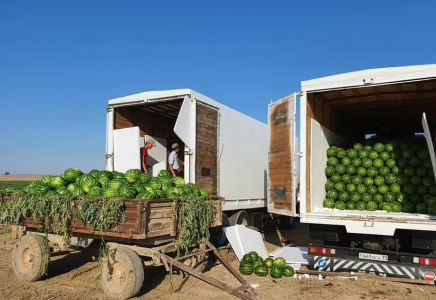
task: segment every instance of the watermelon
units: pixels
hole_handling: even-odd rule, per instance
[[[359,210],[363,211],[366,210],[366,202],[362,201],[360,201],[356,203],[356,209]]]
[[[250,256],[253,262],[257,260],[259,257],[257,253],[258,252],[252,251],[248,253]]]
[[[360,158],[356,158],[352,160],[352,165],[357,168],[358,166],[359,168],[362,164],[362,160]]]
[[[90,188],[98,186],[99,182],[93,177],[90,175],[86,174],[84,175],[83,176],[81,182],[81,184],[80,184],[82,188],[85,192],[85,193],[89,193],[88,192]]]
[[[103,192],[102,196],[106,198],[110,198],[117,197],[118,193],[117,194],[117,189],[110,188],[106,188],[108,189],[103,190]]]
[[[177,176],[172,178],[173,183],[177,186],[180,186],[185,185],[185,182],[183,178]]]
[[[394,145],[392,143],[388,143],[384,145],[384,151],[389,152],[393,152],[394,150]]]
[[[201,188],[199,189],[201,197],[203,198],[207,198],[209,197],[209,193],[205,190],[207,189]]]
[[[395,175],[399,175],[401,171],[399,167],[395,166],[394,165],[391,169],[391,173]]]
[[[348,157],[344,157],[343,159],[342,157],[341,163],[342,165],[347,166],[351,165],[352,160]]]
[[[384,196],[384,200],[385,202],[389,202],[390,203],[395,202],[395,194],[388,192],[389,193],[385,193]]]
[[[161,172],[160,170],[157,176],[159,179],[164,178],[166,178],[170,179],[171,177],[171,175],[169,171],[165,170],[161,170]]]
[[[66,181],[63,177],[59,176],[56,176],[52,177],[49,183],[49,186],[55,189],[59,189],[61,187],[66,187],[67,182]]]
[[[352,201],[346,203],[346,209],[349,210],[355,210],[355,202],[350,202]]]
[[[410,181],[409,176],[405,175],[399,175],[397,178],[397,183],[401,186],[407,185]]]
[[[367,193],[371,195],[373,195],[377,193],[378,192],[378,188],[374,186],[369,186],[367,190]]]
[[[334,200],[336,200],[338,197],[338,192],[335,190],[330,190],[332,191],[328,191],[327,194],[327,198]]]
[[[427,205],[424,203],[420,203],[416,205],[416,212],[422,214],[426,214],[427,212]]]
[[[122,181],[119,179],[115,178],[108,183],[108,188],[116,190],[122,185]]]
[[[352,179],[352,183],[357,186],[358,185],[362,183],[362,178],[358,176],[354,176]]]
[[[346,172],[348,175],[352,175],[356,174],[357,170],[355,166],[351,165],[346,168]]]
[[[405,198],[403,193],[399,192],[396,192],[395,195],[395,200],[400,203],[401,203],[405,202]]]
[[[347,156],[348,158],[353,159],[357,157],[357,151],[354,149],[348,149],[347,151],[346,149]]]
[[[378,193],[377,193],[373,195],[373,201],[374,201],[378,203],[382,203],[384,200],[384,198],[382,194]]]
[[[370,211],[374,211],[377,210],[378,206],[377,202],[373,201],[369,201],[368,203],[367,201],[366,210]]]
[[[278,265],[274,265],[274,263],[272,267],[271,266],[270,275],[271,277],[277,279],[282,277],[283,275],[283,267]]]
[[[138,175],[138,177],[137,181],[142,184],[147,184],[151,180],[151,176],[147,173],[142,173]]]
[[[389,192],[396,193],[400,192],[401,188],[402,187],[398,184],[396,183],[392,183],[394,184],[391,184],[389,190],[391,191]]]
[[[381,143],[376,143],[373,148],[375,152],[376,151],[378,153],[379,153],[383,152],[385,148],[383,144]]]
[[[436,185],[433,185],[429,187],[429,193],[432,195],[436,195]]]
[[[338,159],[342,159],[342,158],[346,157],[347,153],[344,149],[340,148],[338,148],[336,156]]]
[[[380,194],[384,194],[388,193],[389,189],[389,187],[387,185],[383,184],[379,186],[378,187],[378,191]]]
[[[373,160],[378,159],[379,156],[377,152],[375,151],[371,151],[369,154],[369,159]]]
[[[261,266],[264,266],[263,261],[257,260],[256,260],[252,263],[252,267],[254,271],[257,267]]]
[[[83,172],[76,168],[70,168],[66,170],[65,169],[64,176],[63,174],[65,180],[70,183],[75,182],[75,180],[83,174]]]
[[[410,158],[408,162],[409,166],[411,166],[415,168],[419,167],[421,164],[421,160],[417,157],[414,157]]]
[[[384,176],[388,176],[386,175],[390,174],[390,169],[386,166],[382,166],[384,167],[379,168],[379,175]]]
[[[373,163],[373,161],[371,159],[367,158],[368,159],[363,159],[362,162],[362,167],[366,168],[367,169],[371,167],[372,167]]]
[[[342,177],[338,174],[333,174],[330,179],[332,182],[336,183],[341,181]]]
[[[421,160],[425,160],[429,158],[430,156],[429,151],[426,149],[422,149],[417,152],[418,159],[419,157]]]
[[[367,175],[372,178],[373,178],[377,177],[378,173],[378,170],[374,167],[370,167],[367,171]]]
[[[156,193],[157,198],[160,199],[167,199],[168,197],[167,198],[167,193],[163,190],[157,190]]]
[[[136,183],[132,185],[135,189],[137,192],[138,193],[143,192],[145,190],[143,185],[141,183],[137,182]]]
[[[251,275],[253,273],[253,269],[251,264],[250,263],[242,262],[241,263],[239,267],[239,270],[241,274],[246,275]]]
[[[356,186],[353,184],[351,183],[346,185],[346,190],[347,192],[352,193],[356,191]]]
[[[425,177],[422,180],[422,184],[427,187],[430,187],[435,184],[435,180],[433,176],[433,178],[431,177],[427,177],[429,176]]]
[[[68,196],[70,193],[66,187],[60,187],[56,190],[59,195],[63,195]]]
[[[388,212],[392,212],[392,210],[393,212],[392,207],[390,203],[383,203],[382,210],[384,210]]]
[[[137,195],[137,192],[135,188],[131,185],[122,185],[118,188],[117,192],[119,197],[123,198],[132,199]]]
[[[402,157],[406,159],[409,159],[413,157],[414,153],[412,149],[407,148],[403,150],[402,153]]]
[[[327,178],[330,178],[335,172],[335,171],[334,167],[330,166],[327,166],[325,169],[325,176],[326,174]]]
[[[96,169],[92,170],[89,172],[89,175],[98,180],[100,177],[100,171],[98,170],[94,170]]]
[[[415,204],[411,202],[405,202],[403,205],[403,212],[410,213],[414,213],[415,211]]]
[[[335,170],[336,174],[342,175],[345,174],[346,171],[346,167],[343,165],[341,164],[339,164],[335,166]]]
[[[286,262],[284,258],[280,257],[276,257],[278,258],[275,258],[273,262],[273,266],[278,266],[282,267],[286,266]]]
[[[367,187],[365,185],[361,184],[357,186],[356,190],[359,194],[363,194],[366,193],[367,189]]]
[[[41,179],[40,181],[44,184],[49,185],[51,181],[53,176],[49,175],[44,175]]]
[[[392,168],[396,166],[396,163],[394,159],[388,159],[386,162],[386,166],[392,169]]]
[[[435,214],[436,216],[436,203],[431,203],[433,204],[429,204],[427,207],[427,213],[434,216]]]
[[[261,265],[254,268],[254,273],[258,276],[263,277],[267,276],[269,272],[268,267],[264,266],[265,265]]]
[[[426,168],[422,166],[420,167],[419,167],[415,170],[416,174],[422,177],[426,176],[428,171],[427,168]]]
[[[90,197],[98,197],[102,196],[103,192],[103,190],[99,187],[93,187],[89,189],[87,195]]]
[[[380,159],[375,159],[373,163],[374,167],[379,168],[383,167],[384,166],[384,162]]]
[[[264,263],[266,267],[271,268],[273,264],[273,259],[268,257],[268,258],[265,259]]]
[[[368,158],[369,154],[368,151],[364,150],[360,150],[359,152],[358,150],[358,156],[361,160],[362,159]]]
[[[367,177],[363,179],[363,184],[368,187],[373,185],[374,183],[373,179],[369,177]]]
[[[335,200],[327,198],[323,201],[323,207],[328,208],[334,208],[335,206]]]
[[[364,167],[361,167],[357,168],[357,175],[360,177],[365,177],[367,172],[367,171]]]
[[[348,184],[352,182],[351,181],[352,177],[348,174],[344,174],[341,178],[341,179],[344,184]]]
[[[126,179],[128,183],[133,183],[138,180],[139,177],[142,172],[138,169],[129,169],[131,170],[127,170],[125,174],[125,179]]]
[[[325,189],[326,191],[333,190],[335,187],[335,183],[329,180],[327,180],[327,182],[325,184]]]
[[[335,204],[335,208],[341,210],[345,210],[346,208],[346,203],[342,201],[337,201]]]
[[[426,186],[422,185],[421,185],[417,187],[416,192],[420,195],[422,196],[428,193],[428,188]]]
[[[343,202],[347,202],[348,201],[350,196],[349,193],[348,193],[344,191],[343,191],[339,193],[338,198],[339,200]]]
[[[241,261],[241,262],[243,261],[247,262],[251,264],[253,263],[253,259],[251,255],[248,253],[244,255]]]
[[[113,178],[113,174],[109,171],[104,170],[100,171],[98,179],[101,183],[101,180],[105,179],[112,180]]]
[[[417,194],[414,194],[410,196],[410,201],[415,204],[418,204],[422,202],[423,200],[421,195]]]
[[[379,159],[381,159],[385,164],[390,158],[390,154],[386,152],[383,152],[379,154]]]
[[[362,201],[366,202],[367,203],[371,201],[372,201],[372,195],[371,195],[367,193],[366,193],[362,195]]]
[[[156,197],[156,193],[153,191],[144,191],[140,193],[136,196],[136,199],[150,200],[155,198]]]
[[[331,158],[329,157],[335,157],[337,153],[337,147],[333,147],[335,146],[328,148],[326,152],[327,156],[327,157]]]
[[[423,166],[428,169],[432,169],[432,164],[431,159],[427,159],[423,162]]]
[[[350,201],[355,203],[360,201],[361,199],[361,194],[360,194],[356,192],[354,194],[353,192],[350,196]]]
[[[363,145],[360,143],[356,143],[353,145],[353,149],[357,150],[358,151],[363,149]]]
[[[404,168],[408,166],[408,160],[404,158],[400,158],[402,159],[397,160],[397,165],[400,167]]]
[[[288,277],[293,277],[294,275],[294,270],[291,266],[287,266],[283,268],[283,276]]]
[[[397,161],[402,158],[401,150],[394,150],[390,155],[390,157],[396,161]]]
[[[339,182],[335,184],[335,190],[339,192],[344,191],[345,189],[345,184],[343,182]]]
[[[103,189],[105,189],[109,187],[109,185],[110,179],[106,178],[100,178],[99,181],[100,184]]]
[[[394,202],[391,207],[392,207],[392,212],[402,212],[403,208],[401,203],[397,202]]]
[[[70,192],[70,194],[74,197],[79,197],[84,195],[84,193],[83,189],[76,185],[75,185],[73,189],[68,191]]]

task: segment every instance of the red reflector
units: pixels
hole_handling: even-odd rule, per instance
[[[421,257],[419,261],[420,265],[435,266],[436,266],[436,259],[430,258]]]
[[[332,253],[331,249],[327,248],[318,247],[314,247],[310,246],[308,250],[309,253],[314,253],[319,254],[330,255]]]

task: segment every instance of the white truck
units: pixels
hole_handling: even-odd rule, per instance
[[[185,180],[204,188],[211,194],[224,198],[223,207],[223,224],[227,225],[242,224],[251,225],[254,218],[266,211],[267,171],[267,125],[228,107],[208,97],[189,89],[151,91],[109,100],[107,111],[106,169],[124,172],[129,169],[140,169],[140,148],[144,145],[144,135],[151,136],[156,142],[156,147],[148,151],[150,170],[151,174],[157,174],[159,170],[167,168],[167,159],[173,143],[177,142],[184,151],[179,154],[181,175]],[[226,241],[221,229],[216,231],[216,244],[221,244]]]
[[[293,217],[299,217],[302,223],[309,223],[310,238],[323,241],[320,245],[311,245],[308,250],[312,256],[311,266],[316,270],[339,271],[369,271],[385,276],[394,276],[434,280],[436,276],[436,216],[412,213],[396,213],[381,211],[340,210],[323,208],[323,201],[326,197],[325,186],[327,179],[324,171],[327,165],[326,150],[333,144],[339,144],[344,141],[352,142],[365,137],[396,131],[425,136],[430,153],[434,172],[436,163],[432,139],[436,130],[436,64],[404,67],[373,69],[337,75],[301,82],[301,92],[292,94],[269,105],[268,212]],[[299,175],[301,201],[297,202],[296,189],[296,179]],[[301,151],[296,151],[296,137],[298,131]],[[301,170],[297,175],[294,166],[299,159]],[[295,109],[299,97],[300,110]]]

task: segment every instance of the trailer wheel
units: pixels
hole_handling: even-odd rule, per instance
[[[232,215],[229,219],[230,224],[231,226],[236,225],[244,225],[248,227],[252,225],[252,223],[249,214],[244,210],[242,210]]]
[[[12,262],[13,269],[16,276],[23,280],[31,282],[39,280],[44,274],[44,269],[45,265],[50,258],[50,252],[47,244],[43,236],[28,234],[22,237],[19,243],[16,244],[13,251]]]
[[[227,244],[227,240],[226,235],[223,229],[225,227],[231,226],[230,225],[229,219],[223,212],[222,217],[222,226],[216,227],[211,230],[212,242],[214,246],[218,248],[223,246]]]
[[[112,297],[120,299],[128,299],[138,294],[142,287],[144,280],[144,271],[141,259],[140,258],[137,253],[132,250],[127,248],[120,247],[110,251],[104,260],[101,278],[102,286],[105,293]]]

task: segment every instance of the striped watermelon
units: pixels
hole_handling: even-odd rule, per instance
[[[266,258],[264,262],[265,265],[269,268],[271,268],[273,264],[273,259],[271,258]]]
[[[39,181],[38,182],[38,183],[31,187],[29,187],[29,193],[32,194],[46,194],[50,189],[51,188],[47,185]]]
[[[203,198],[207,198],[209,197],[209,193],[203,188],[199,188],[200,196]]]
[[[268,275],[269,271],[267,267],[263,265],[261,265],[259,266],[254,269],[254,273],[258,276],[262,277],[266,277]]]
[[[141,173],[141,170],[137,169],[131,169],[125,172],[125,178],[129,183],[133,183],[137,181]]]
[[[175,199],[179,198],[179,195],[176,193],[169,191],[171,192],[167,192],[167,198],[170,199]]]
[[[170,187],[175,186],[171,178],[167,178],[165,177],[163,178],[159,178],[159,180],[163,186],[168,186]]]
[[[112,173],[113,175],[113,179],[121,179],[121,178],[125,179],[125,174],[117,171],[113,171]]]
[[[120,179],[116,179],[116,178],[112,180],[108,183],[108,188],[111,189],[117,190],[122,184],[122,181]]]
[[[74,187],[70,192],[70,194],[74,197],[79,197],[84,195],[84,193],[83,189],[76,185],[74,185]]]
[[[66,181],[63,177],[59,176],[55,176],[53,177],[52,177],[49,184],[51,188],[58,189],[61,187],[66,187],[67,182]]]
[[[103,191],[103,197],[108,198],[112,198],[117,197],[117,190],[112,188],[108,188],[104,190]]]
[[[147,173],[141,173],[138,178],[138,182],[143,184],[147,184],[151,180],[151,176]]]
[[[159,171],[157,178],[158,177],[159,179],[166,178],[170,179],[171,177],[170,173],[168,173],[170,172],[166,170],[163,170]]]
[[[99,185],[99,182],[93,176],[86,174],[82,176],[81,182],[81,186],[85,193],[88,193],[91,188]]]
[[[281,266],[277,265],[272,264],[274,265],[271,268],[270,274],[271,276],[272,277],[276,279],[281,278],[283,275],[283,268]]]
[[[132,185],[136,190],[138,193],[143,192],[145,189],[143,185],[140,183],[138,182]]]
[[[105,177],[101,178],[100,177],[99,182],[100,184],[103,189],[107,189],[109,186],[109,182],[112,181],[108,178],[103,178]]]
[[[136,199],[150,200],[155,198],[155,193],[152,191],[144,191],[137,195]]]
[[[156,191],[157,197],[157,198],[162,199],[166,199],[167,197],[167,193],[163,190],[158,190]]]
[[[149,183],[150,187],[154,189],[155,190],[160,190],[162,187],[162,185],[158,178],[152,178]]]
[[[185,185],[185,182],[183,178],[177,176],[172,178],[173,183],[177,186],[180,186]]]
[[[80,186],[82,185],[82,182],[85,175],[88,176],[90,175],[84,174],[80,175],[82,176],[77,177],[74,183]]]
[[[283,268],[283,275],[286,277],[290,277],[294,276],[294,270],[291,266],[287,266]]]
[[[83,172],[76,168],[68,168],[64,173],[64,177],[66,181],[70,183],[75,182],[76,179],[83,174]]]
[[[70,193],[67,188],[62,186],[63,187],[60,187],[56,190],[59,195],[64,195],[66,196],[70,194]]]
[[[99,187],[95,186],[97,187],[94,187],[90,188],[87,194],[90,197],[98,197],[102,196],[103,192],[103,190]]]
[[[101,170],[103,171],[100,171],[98,179],[99,179],[100,182],[103,179],[107,179],[112,180],[113,178],[113,174],[110,172],[105,170]]]
[[[130,199],[135,198],[135,197],[137,193],[136,189],[133,186],[129,185],[123,185],[118,188],[118,196],[123,198],[127,198]]]
[[[284,258],[280,257],[279,257],[275,259],[274,258],[273,266],[277,266],[284,267],[286,266],[286,262]]]
[[[241,263],[239,267],[239,270],[241,274],[246,275],[251,275],[253,273],[253,269],[250,263],[242,262]]]
[[[98,170],[94,170],[96,169],[92,170],[89,172],[89,175],[98,180],[100,177],[100,171]]]
[[[45,175],[41,178],[41,182],[44,184],[49,185],[53,176],[49,175]]]

